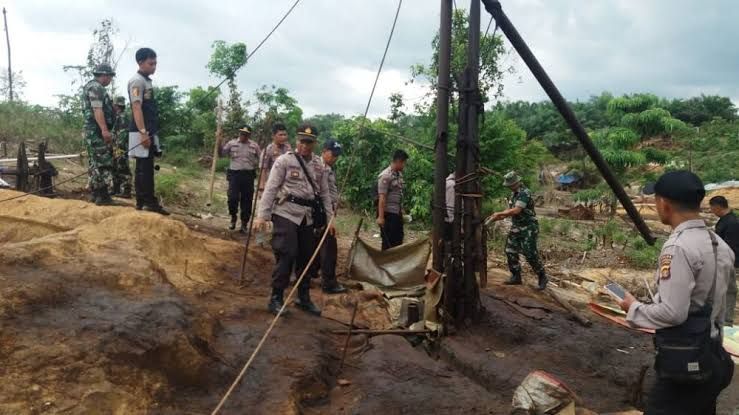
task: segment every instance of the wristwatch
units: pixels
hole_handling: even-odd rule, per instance
[[[138,133],[142,134],[146,134],[148,133],[146,129],[142,129],[138,131],[140,132]]]

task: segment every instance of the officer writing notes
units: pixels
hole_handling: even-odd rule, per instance
[[[672,232],[662,248],[655,277],[658,293],[651,304],[642,303],[627,292],[620,306],[627,314],[627,321],[632,326],[656,330],[655,339],[657,381],[649,396],[645,415],[715,415],[717,395],[731,382],[734,365],[721,343],[728,279],[733,275],[734,255],[728,245],[707,228],[700,216],[700,204],[705,195],[703,183],[695,174],[687,171],[674,171],[662,175],[655,184],[656,208],[661,221],[672,228]]]

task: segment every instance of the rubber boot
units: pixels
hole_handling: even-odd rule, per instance
[[[549,280],[545,273],[543,272],[539,274],[538,279],[538,283],[537,290],[541,291],[545,290]]]
[[[321,310],[312,302],[310,298],[309,285],[306,286],[298,288],[298,299],[295,300],[295,305],[300,309],[316,316],[321,316]]]
[[[272,314],[277,315],[284,304],[283,297],[283,290],[279,289],[273,288],[268,305],[268,309]],[[283,315],[287,315],[287,310],[283,311]]]
[[[230,224],[228,229],[231,230],[235,230],[237,221],[237,216],[235,215],[231,215],[231,217]]]
[[[521,285],[522,283],[521,275],[518,273],[513,273],[509,279],[503,283],[506,285]]]
[[[112,199],[108,191],[108,190],[107,186],[98,189],[98,197],[95,203],[96,205],[101,206],[109,206],[114,204]]]

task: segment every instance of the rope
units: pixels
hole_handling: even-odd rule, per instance
[[[391,29],[380,64],[378,68],[374,82],[365,110],[357,141],[361,140],[365,127],[368,113],[383,66],[393,37],[403,0],[399,0],[398,5]],[[340,189],[340,191],[344,188],[350,176],[353,167],[355,156],[353,151],[350,158],[350,162]]]
[[[277,315],[272,320],[270,324],[254,350],[234,381],[230,386],[211,414],[216,415],[221,409],[244,376],[246,372],[253,362],[282,315],[285,309],[290,302],[295,292],[310,269],[324,242],[332,225],[334,224],[336,212],[334,212],[323,233],[322,237],[316,247],[310,259],[304,268],[300,276],[289,293]],[[369,110],[372,100],[387,54],[397,22],[403,0],[399,0],[393,23],[373,86],[365,111],[364,116],[365,121]],[[351,170],[351,165],[341,187],[343,188]]]
[[[328,223],[318,244],[313,254],[289,293],[277,315],[275,316],[246,363],[223,397],[210,415],[215,415],[220,411],[227,400],[238,384],[242,379],[274,328],[278,320],[282,315],[297,289],[310,269],[324,242],[329,230],[332,226],[335,219],[335,214]]]

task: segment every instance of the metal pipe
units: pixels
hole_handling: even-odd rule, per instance
[[[447,155],[450,75],[452,14],[453,0],[441,0],[439,42],[439,54],[437,92],[437,118],[435,152],[434,191],[433,199],[434,203],[433,215],[432,248],[433,268],[440,271],[443,269],[444,259],[442,255],[443,235],[446,213],[446,177],[448,169],[448,162]]]
[[[655,239],[646,223],[640,215],[634,205],[600,153],[594,145],[587,133],[568,104],[509,19],[502,9],[500,1],[496,0],[482,0],[488,12],[492,15],[496,22],[538,81],[569,126],[605,180],[620,202],[646,242],[654,245]]]

